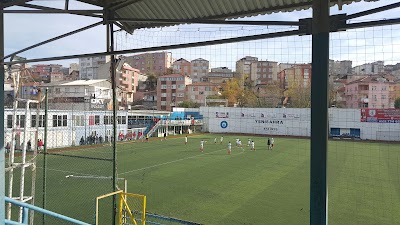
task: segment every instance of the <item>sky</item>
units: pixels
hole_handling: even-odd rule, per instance
[[[309,63],[311,59],[311,36],[295,36],[263,40],[175,50],[171,50],[174,59],[184,58],[190,60],[201,58],[209,60],[212,67],[226,66],[233,69],[237,60],[248,55],[257,57],[261,60],[266,60],[291,63]],[[331,34],[330,57],[335,60],[353,60],[353,65],[358,65],[379,60],[384,60],[386,64],[393,64],[400,61],[400,25],[389,26],[351,30]],[[116,32],[116,49],[119,50],[162,45],[218,39],[295,29],[293,27],[253,26],[193,25],[181,25],[171,27],[152,29],[138,30],[132,35],[121,32]],[[49,15],[35,14],[5,14],[5,55],[39,42],[91,24],[99,21],[100,19],[72,15],[54,14]],[[30,58],[40,58],[54,56],[102,52],[106,51],[106,31],[105,26],[99,26],[91,29],[20,54],[20,56]],[[337,6],[331,8],[331,14],[345,13],[349,14],[397,2],[397,0],[385,0],[376,2],[363,2],[355,3],[349,6],[345,5],[340,12]],[[296,21],[301,18],[312,17],[311,9],[287,13],[278,13],[242,19],[240,20],[275,20]],[[396,18],[400,13],[400,8],[388,11],[350,21],[359,22],[375,19],[381,19]],[[41,0],[31,2],[34,4],[60,8],[64,7],[64,0]],[[97,9],[92,6],[75,1],[70,1],[70,9]],[[78,59],[48,62],[42,63],[54,63],[61,64],[67,67],[69,63],[78,62]],[[23,9],[18,7],[8,9]]]

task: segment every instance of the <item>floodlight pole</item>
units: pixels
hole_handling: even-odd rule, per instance
[[[5,159],[4,136],[4,132],[1,132],[0,133],[0,188],[0,224],[5,224],[5,197],[4,199],[5,193],[5,170],[4,172],[5,164]],[[0,58],[1,62],[4,62],[4,16],[3,9],[0,5]],[[4,106],[4,77],[5,75],[4,66],[1,66],[0,71],[0,79],[2,80],[2,84],[0,86],[0,104]],[[0,121],[4,121],[4,112],[4,107],[0,107],[1,109],[0,117]],[[0,131],[4,131],[4,122],[0,123]]]
[[[310,225],[319,225],[328,224],[327,211],[328,203],[327,180],[327,160],[328,138],[328,92],[329,48],[329,33],[330,29],[329,16],[329,1],[323,0],[313,0],[312,36],[312,70],[311,93],[311,145],[310,190]]]

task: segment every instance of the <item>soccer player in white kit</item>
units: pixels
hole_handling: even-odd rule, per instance
[[[220,140],[220,144],[222,144],[223,140],[223,136],[221,136]]]
[[[218,143],[217,142],[217,137],[215,137],[214,140],[214,144]]]
[[[255,144],[253,140],[251,143],[251,150],[257,150],[255,148]]]
[[[251,139],[249,137],[247,145],[248,146],[252,145],[251,144]]]
[[[204,140],[201,140],[200,143],[200,151],[203,152],[204,150]]]
[[[271,138],[271,151],[274,146],[274,138]]]
[[[231,142],[229,142],[228,145],[228,153],[230,156],[231,150]]]
[[[185,137],[185,146],[187,144],[188,140],[187,134]]]

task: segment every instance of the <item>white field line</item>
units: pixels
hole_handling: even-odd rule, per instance
[[[91,176],[101,176],[99,175],[89,174],[81,173],[73,171],[61,170],[48,168],[45,170],[60,172],[64,173],[68,173],[76,175],[80,175]],[[43,169],[43,167],[36,167],[39,168]]]
[[[194,158],[200,156],[202,156],[217,152],[224,150],[227,150],[225,149],[221,149],[212,152],[204,153],[188,157],[175,160],[158,164],[150,166],[137,169],[117,174],[119,175],[126,174],[130,173],[144,170],[161,166],[169,164],[178,162],[189,159]],[[242,154],[244,152],[243,150]]]

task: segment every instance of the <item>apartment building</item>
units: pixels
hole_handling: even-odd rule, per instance
[[[395,81],[392,76],[366,76],[362,78],[345,84],[346,108],[393,108],[396,97],[400,97],[399,89],[399,81]]]
[[[243,79],[247,76],[248,77],[252,76],[251,75],[251,64],[254,62],[258,62],[258,58],[257,57],[247,56],[243,58],[242,58],[236,62],[236,71],[239,75],[240,77],[238,78]]]
[[[186,76],[190,76],[191,74],[191,63],[185,59],[181,58],[173,62],[172,66],[173,72],[177,74],[181,74]]]
[[[165,75],[158,77],[157,84],[157,109],[165,111],[172,111],[173,107],[175,107],[185,99],[185,89],[186,85],[192,84],[192,79],[184,75],[180,74],[168,74],[170,75]]]
[[[375,61],[377,62],[363,64],[358,66],[355,66],[352,70],[352,72],[356,74],[367,75],[371,75],[382,74],[384,71],[384,61]]]
[[[124,63],[122,67],[120,72],[116,72],[116,85],[122,90],[123,96],[121,102],[121,107],[128,108],[134,101],[134,94],[137,90],[139,79],[141,75],[140,71],[138,69],[134,68],[127,63]],[[98,68],[98,77],[101,79],[106,79],[111,80],[110,69],[110,62],[106,63]]]
[[[32,77],[34,77],[36,81],[42,81],[46,83],[59,81],[63,79],[64,75],[62,69],[62,65],[56,64],[35,64],[37,65],[32,65],[30,69]]]
[[[93,57],[81,58],[79,59],[80,73],[80,79],[100,79],[98,75],[98,70],[100,66],[105,64],[106,62],[106,57],[104,56],[101,56],[97,57]]]
[[[172,53],[170,52],[156,52],[154,53],[147,53],[136,55],[130,56],[126,58],[126,62],[134,68],[138,69],[141,73],[148,74],[153,74],[158,76],[163,75],[166,73],[169,68],[171,68],[172,64]]]
[[[216,68],[212,68],[210,73],[208,74],[207,78],[208,82],[215,84],[221,84],[225,82],[230,79],[234,78],[235,77],[239,77],[237,73],[233,72],[232,71],[232,70],[226,67],[220,67]]]
[[[68,74],[70,74],[74,71],[79,71],[80,69],[79,64],[77,63],[71,63],[69,66],[68,70]]]
[[[192,60],[191,63],[191,74],[190,78],[192,79],[193,83],[199,82],[203,82],[207,81],[207,77],[209,72],[210,66],[210,65],[209,61],[201,58],[197,58],[199,59]]]
[[[265,61],[257,61],[255,62],[251,62],[250,67],[251,68],[250,79],[254,86],[258,84],[265,83],[272,83],[277,80],[278,64],[277,62]]]
[[[294,82],[298,84],[302,84],[305,87],[309,87],[307,86],[311,84],[312,73],[311,75],[311,64],[296,64],[296,65],[289,68],[287,68],[283,70],[278,73],[280,85],[281,88],[286,89]]]
[[[352,72],[352,61],[348,60],[337,61],[333,60],[329,60],[329,74],[334,75],[340,75],[351,74]]]
[[[198,83],[193,83],[186,86],[185,95],[185,99],[197,103],[202,104],[200,105],[205,106],[205,103],[208,96],[217,94],[219,89],[219,85],[217,84],[212,83],[208,82],[196,82]]]

